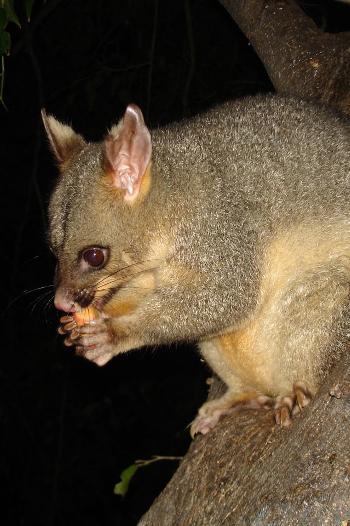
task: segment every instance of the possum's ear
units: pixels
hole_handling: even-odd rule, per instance
[[[45,110],[42,108],[41,113],[43,122],[50,144],[52,150],[59,164],[63,164],[70,159],[72,155],[82,149],[86,143],[82,137],[78,134],[69,126],[60,122],[51,115],[47,115]]]
[[[146,178],[144,177],[151,159],[152,147],[150,134],[145,124],[141,110],[135,104],[129,104],[123,118],[118,125],[113,126],[105,140],[105,151],[107,166],[107,170],[111,173],[113,186],[120,189],[125,190],[124,195],[125,200],[131,202],[140,194],[140,190],[143,182]]]

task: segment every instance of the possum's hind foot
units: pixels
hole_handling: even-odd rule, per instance
[[[256,394],[258,393],[247,393],[239,395],[235,394],[227,393],[220,398],[204,403],[200,408],[197,416],[192,423],[190,427],[190,432],[192,439],[197,434],[206,434],[212,429],[213,429],[220,419],[224,416],[245,408],[254,409],[269,409],[273,404],[273,399],[267,396]]]
[[[270,409],[273,405],[275,419],[276,423],[282,427],[287,427],[291,425],[293,416],[298,413],[308,405],[312,398],[311,393],[304,383],[299,382],[294,384],[292,394],[285,396],[278,396],[275,400],[274,398],[256,393],[233,394],[229,392],[224,395],[220,398],[204,403],[199,410],[197,415],[190,427],[190,432],[193,439],[196,434],[206,434],[214,428],[218,422],[223,416],[228,415],[243,409]]]
[[[312,396],[309,390],[303,382],[294,383],[293,389],[293,393],[287,396],[280,396],[276,398],[274,409],[275,409],[274,414],[276,423],[282,427],[287,427],[291,425],[293,416],[298,413],[310,403]]]

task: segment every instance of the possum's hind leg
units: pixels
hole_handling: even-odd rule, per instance
[[[227,391],[219,398],[204,403],[200,408],[196,417],[192,423],[190,429],[192,438],[197,434],[205,434],[215,427],[219,420],[224,416],[235,412],[241,409],[258,409],[262,408],[267,409],[273,406],[274,402],[273,398],[266,395],[254,385],[249,383],[249,379],[244,375],[239,367],[235,367],[236,363],[232,363],[230,357],[240,355],[241,348],[239,347],[240,339],[240,332],[237,331],[224,337],[216,337],[200,343],[200,348],[201,352],[208,363],[219,377],[224,381],[227,387]],[[241,364],[244,363],[244,358],[240,357],[237,359]]]
[[[278,287],[270,288],[251,318],[242,329],[230,332],[202,343],[200,347],[205,358],[221,379],[226,383],[228,390],[221,398],[204,404],[200,410],[192,426],[192,434],[196,432],[206,433],[216,424],[220,417],[231,412],[239,407],[266,407],[270,398],[274,398],[276,422],[283,426],[289,426],[292,416],[306,406],[316,392],[323,378],[340,351],[349,331],[349,299],[350,267],[348,259],[340,257],[317,265],[306,271],[289,275],[286,281],[279,281]]]
[[[275,415],[276,423],[284,427],[290,426],[293,416],[306,407],[316,392],[330,367],[340,354],[345,342],[348,338],[349,326],[349,304],[350,272],[348,258],[338,257],[303,273],[289,282],[287,287],[280,293],[274,307],[276,313],[275,317],[268,317],[262,329],[265,333],[264,340],[270,333],[272,345],[272,354],[270,353],[271,375],[271,388],[275,394]]]

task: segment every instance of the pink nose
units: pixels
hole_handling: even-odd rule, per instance
[[[60,288],[58,288],[55,295],[54,302],[56,309],[63,311],[67,313],[71,313],[76,311],[76,308],[73,300],[67,296],[67,295],[66,291],[65,291]]]

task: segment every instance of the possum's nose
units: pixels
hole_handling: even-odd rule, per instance
[[[58,288],[56,291],[54,301],[55,308],[59,310],[67,313],[71,313],[76,312],[76,308],[73,300],[71,296],[66,289]]]
[[[75,302],[79,304],[80,307],[85,308],[89,306],[93,300],[94,298],[94,292],[88,289],[83,288],[79,290],[74,297]]]

